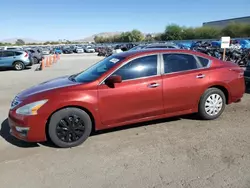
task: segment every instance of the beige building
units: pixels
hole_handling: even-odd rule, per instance
[[[246,16],[248,17],[242,17],[230,19],[222,20],[208,22],[204,22],[203,25],[204,26],[214,27],[218,27],[222,28],[226,26],[231,23],[239,23],[250,24],[250,16]]]

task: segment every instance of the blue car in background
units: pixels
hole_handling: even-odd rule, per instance
[[[62,49],[60,48],[54,48],[53,52],[56,54],[62,54]]]
[[[249,49],[250,47],[250,41],[248,40],[238,40],[242,48],[245,48]]]
[[[33,64],[33,59],[29,54],[29,53],[24,51],[6,50],[1,50],[0,53],[0,68],[4,68],[2,67],[9,68],[13,68],[16,70],[22,70],[26,68],[28,66],[32,66]]]

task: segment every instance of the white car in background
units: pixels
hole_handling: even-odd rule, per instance
[[[50,54],[50,50],[48,49],[44,49],[46,48],[42,49],[42,54],[45,55],[49,55]]]
[[[94,53],[95,51],[94,47],[90,46],[87,46],[84,51],[88,53]]]
[[[76,48],[76,53],[83,53],[84,52],[83,48],[79,47]]]
[[[23,50],[23,48],[22,47],[18,47],[12,46],[10,47],[6,46],[1,49],[3,50]]]

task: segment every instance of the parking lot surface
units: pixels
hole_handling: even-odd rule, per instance
[[[78,147],[70,149],[57,149],[48,143],[34,144],[25,143],[10,137],[8,125],[6,120],[10,103],[17,93],[26,88],[49,79],[78,72],[86,68],[102,58],[91,54],[83,55],[62,55],[60,61],[43,71],[35,71],[36,65],[31,69],[19,72],[10,70],[0,72],[1,85],[0,90],[0,120],[1,124],[0,151],[0,188],[8,188],[48,188],[52,187],[95,188],[169,188],[206,188],[211,187],[250,188],[250,123],[249,119],[250,111],[250,92],[247,91],[241,103],[234,104],[226,107],[224,114],[219,119],[212,121],[200,121],[191,116],[180,117],[144,123],[125,127],[118,130],[111,130],[99,132],[90,137],[85,143]]]

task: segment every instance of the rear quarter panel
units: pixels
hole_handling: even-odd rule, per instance
[[[212,73],[213,72],[210,78],[210,85],[212,86],[216,86],[216,85],[225,87],[227,89],[228,93],[228,103],[235,102],[239,99],[242,98],[245,91],[245,84],[243,75],[243,71],[240,67],[235,64],[228,62],[223,62],[217,61],[211,69]]]

